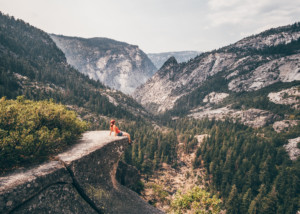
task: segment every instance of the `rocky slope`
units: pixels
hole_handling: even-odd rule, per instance
[[[228,85],[229,90],[237,92],[244,91],[255,91],[275,83],[280,81],[281,82],[291,82],[295,80],[300,80],[300,71],[299,73],[300,65],[300,54],[294,54],[294,55],[283,57],[269,61],[258,67],[250,73],[243,75],[237,77],[230,81]]]
[[[155,75],[144,84],[135,90],[133,97],[150,111],[155,114],[160,114],[170,110],[177,110],[185,106],[185,111],[191,110],[198,106],[205,106],[203,98],[213,92],[234,94],[258,91],[276,83],[287,83],[300,81],[300,50],[299,46],[300,40],[300,23],[296,24],[269,30],[257,35],[246,38],[232,45],[211,52],[203,53],[195,58],[186,63],[178,63],[174,57],[170,58]]]
[[[123,93],[130,94],[135,90],[135,88],[144,83],[153,75],[156,70],[156,68],[146,54],[136,46],[106,38],[92,38],[88,39],[73,37],[69,37],[51,34],[50,36],[59,48],[65,53],[68,63],[76,68],[81,72],[87,75],[92,79],[99,80],[106,85],[112,88],[122,91]]]
[[[268,111],[257,109],[240,110],[232,109],[228,106],[220,108],[214,109],[211,108],[211,107],[193,110],[195,111],[190,114],[187,116],[192,117],[198,119],[203,119],[207,118],[212,119],[214,118],[220,120],[224,120],[227,118],[231,118],[235,121],[239,121],[239,122],[252,127],[257,128],[262,127],[268,124],[273,122],[277,119],[279,119],[278,116],[277,116],[272,113]]]
[[[292,106],[292,108],[296,109],[300,109],[300,86],[296,87],[294,87],[277,92],[270,93],[268,96],[269,100],[277,104],[288,105]]]
[[[148,53],[147,55],[158,69],[172,56],[176,58],[176,59],[179,63],[184,62],[186,62],[191,59],[195,57],[201,53],[202,52],[194,51],[179,51],[177,52],[172,52],[154,53]]]
[[[284,146],[284,147],[288,153],[291,160],[295,161],[300,155],[300,148],[299,150],[298,145],[300,142],[300,137],[292,139],[290,139],[288,141],[289,143],[285,145]]]

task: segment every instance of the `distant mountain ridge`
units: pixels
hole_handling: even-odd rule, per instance
[[[149,53],[147,54],[158,70],[159,69],[160,69],[163,64],[172,56],[176,58],[176,59],[179,63],[184,62],[186,62],[191,59],[195,57],[201,53],[202,52],[196,51],[178,51],[174,52],[170,52],[154,53]]]
[[[174,59],[168,60],[154,76],[141,86],[134,92],[133,97],[154,114],[161,114],[169,111],[187,113],[194,108],[207,105],[202,100],[208,95],[213,92],[223,93],[225,92],[231,95],[228,99],[238,93],[246,93],[259,90],[277,83],[290,83],[300,81],[300,23],[296,23],[291,25],[268,30],[259,34],[241,40],[234,44],[209,52],[203,53],[185,63],[178,63]]]
[[[92,79],[101,81],[104,84],[112,88],[122,91],[123,93],[130,94],[140,85],[144,83],[155,73],[156,69],[152,62],[143,51],[138,48],[138,46],[125,43],[106,38],[92,38],[88,39],[76,37],[70,37],[51,34],[50,36],[56,44],[65,54],[68,62],[82,73],[86,74]]]

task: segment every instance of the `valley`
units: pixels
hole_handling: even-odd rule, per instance
[[[79,121],[85,121],[87,130],[108,130],[110,120],[115,119],[120,130],[130,133],[134,143],[124,151],[123,162],[136,168],[143,178],[132,189],[138,192],[144,200],[166,213],[193,213],[200,212],[221,213],[295,213],[299,211],[299,164],[300,108],[300,23],[271,29],[216,50],[199,53],[185,53],[195,55],[187,61],[182,62],[174,56],[169,57],[157,71],[153,62],[138,46],[102,37],[88,39],[49,34],[23,21],[0,13],[0,91],[1,105],[10,102],[20,103],[24,99],[57,103],[66,106]],[[24,148],[33,136],[40,136],[27,130],[28,127],[21,127],[12,132],[12,125],[21,125],[14,118],[15,109],[8,108],[7,113],[0,116],[1,157],[7,156],[7,151],[18,151]],[[29,122],[30,127],[48,129],[50,134],[41,136],[55,141],[59,128],[64,129],[64,125],[48,123],[38,114]],[[68,125],[64,137],[68,140],[68,134],[72,128]],[[5,172],[21,166],[8,166]],[[45,117],[57,117],[49,113]],[[31,158],[31,152],[24,152]],[[33,147],[31,151],[39,151]]]
[[[177,155],[178,153],[178,166],[174,168],[164,162],[159,170],[149,177],[147,175],[142,179],[145,184],[145,189],[141,196],[150,203],[155,204],[155,207],[167,213],[172,211],[171,204],[176,197],[176,193],[180,192],[184,194],[192,189],[197,186],[203,188],[210,183],[206,181],[207,175],[205,168],[193,169],[193,162],[196,156],[196,150],[207,136],[208,135],[197,135],[198,144],[193,152],[187,153],[184,148],[184,143],[179,141]]]

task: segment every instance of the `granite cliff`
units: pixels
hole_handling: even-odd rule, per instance
[[[64,53],[68,62],[82,73],[87,75],[94,80],[99,80],[106,85],[130,95],[135,89],[135,88],[144,83],[156,72],[156,68],[146,54],[136,46],[106,38],[93,38],[87,39],[75,37],[69,37],[50,34],[50,36],[56,44]]]
[[[120,157],[128,144],[128,140],[124,137],[118,138],[109,136],[109,132],[105,131],[95,131],[85,133],[79,143],[74,146],[67,151],[58,155],[51,161],[33,168],[24,170],[20,170],[6,176],[0,178],[0,213],[86,213],[141,213],[141,209],[145,213],[163,213],[142,200],[136,193],[119,184],[116,178],[116,173]]]

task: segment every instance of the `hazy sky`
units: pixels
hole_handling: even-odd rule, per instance
[[[76,36],[88,38],[93,37],[106,37],[137,45],[146,53],[155,53],[160,52],[190,50],[207,51],[231,44],[245,37],[270,28],[294,23],[300,20],[300,0],[178,0],[0,0],[0,11],[25,21],[49,33],[61,34],[69,36]]]

